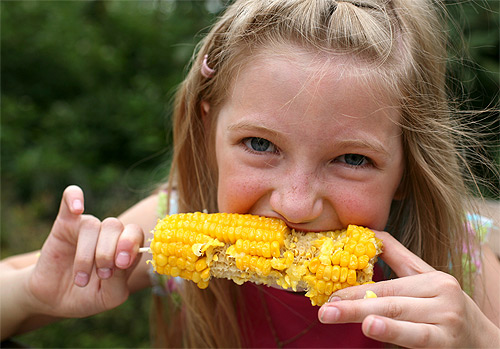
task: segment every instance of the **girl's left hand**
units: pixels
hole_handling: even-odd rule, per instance
[[[407,249],[387,232],[377,232],[377,236],[384,241],[384,251],[381,257],[397,275],[397,279],[343,289],[332,294],[331,300],[319,309],[319,321],[330,324],[358,322],[362,324],[363,333],[367,336],[379,341],[391,343],[406,347],[497,347],[500,343],[500,330],[484,315],[476,304],[461,288],[459,283],[453,276],[436,270]],[[364,299],[367,290],[373,291],[379,297]]]

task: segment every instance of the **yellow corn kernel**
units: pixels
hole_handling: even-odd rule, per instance
[[[374,244],[372,243],[367,243],[366,246],[366,254],[370,259],[374,257],[375,257],[376,253],[376,248]]]
[[[203,280],[199,282],[198,281],[197,285],[200,289],[204,289],[208,287],[209,282],[204,280]]]
[[[330,265],[328,265],[324,267],[323,278],[326,281],[330,280],[332,275],[332,266]]]
[[[278,241],[275,240],[271,242],[271,254],[272,256],[277,258],[280,257],[280,246]]]
[[[355,285],[357,278],[356,270],[350,269],[348,271],[347,279],[346,277],[346,282],[350,285]]]
[[[194,271],[192,274],[192,281],[196,283],[197,285],[202,279],[200,273],[198,271]]]
[[[155,262],[156,264],[157,265],[162,267],[166,265],[168,261],[167,257],[163,254],[158,254]]]
[[[325,292],[326,286],[326,282],[323,280],[318,280],[316,284],[316,288],[319,294],[324,294]]]
[[[342,283],[346,282],[348,274],[349,269],[346,267],[341,267],[340,274],[340,275],[339,281]]]
[[[358,258],[366,253],[366,248],[365,244],[361,243],[357,243],[356,247],[355,247],[353,252]]]
[[[320,263],[317,269],[316,274],[317,279],[319,280],[323,278],[325,267],[326,266]]]
[[[349,269],[357,269],[358,267],[358,259],[355,254],[351,254],[348,266]]]
[[[210,277],[210,269],[208,268],[204,270],[200,273],[200,276],[203,281],[204,280],[208,280]]]
[[[207,262],[207,261],[206,257],[200,259],[195,263],[195,267],[196,271],[200,272],[204,270],[208,267]]]
[[[168,264],[171,266],[176,266],[177,264],[177,257],[173,255],[172,255],[170,256],[169,256],[168,260]]]
[[[180,269],[177,267],[171,267],[170,270],[171,276],[176,277],[180,275]]]
[[[185,269],[185,264],[186,264],[184,259],[182,257],[178,257],[180,258],[177,258],[177,265],[181,271],[182,270]]]
[[[266,258],[270,258],[272,256],[271,253],[271,245],[269,241],[263,241],[262,244],[262,256]]]
[[[332,266],[332,271],[331,278],[333,282],[338,282],[340,278],[340,271],[341,267],[339,265],[336,265]]]
[[[347,267],[349,263],[350,257],[350,253],[346,251],[342,251],[340,259],[340,266],[343,267]]]
[[[335,251],[331,257],[331,264],[334,265],[340,265],[340,261],[342,250],[340,249],[336,251]]]
[[[357,244],[357,241],[352,239],[349,239],[348,243],[344,246],[344,250],[350,253],[353,253]]]
[[[377,296],[373,291],[369,290],[368,289],[365,293],[364,299],[373,298],[377,298]]]
[[[311,273],[316,274],[317,269],[320,264],[320,262],[318,258],[314,258],[310,261],[309,265],[309,269]]]
[[[333,282],[331,281],[327,281],[326,284],[324,293],[327,295],[331,295],[329,294],[333,293]]]
[[[370,258],[365,254],[366,255],[359,256],[358,259],[358,269],[363,269],[368,265],[369,261]]]

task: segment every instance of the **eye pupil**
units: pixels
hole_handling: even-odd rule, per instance
[[[251,139],[251,143],[252,149],[254,149],[256,151],[265,151],[269,148],[270,144],[270,141],[267,140],[262,138],[253,138]]]
[[[365,159],[365,156],[358,154],[346,154],[345,157],[345,161],[347,164],[357,166],[362,165]]]

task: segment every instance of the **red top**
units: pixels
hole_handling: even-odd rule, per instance
[[[248,282],[242,285],[242,293],[247,315],[245,319],[241,320],[245,332],[243,335],[245,347],[270,348],[284,347],[291,348],[301,347],[306,348],[339,347],[344,348],[382,348],[383,344],[367,337],[362,333],[361,324],[356,323],[344,324],[323,324],[319,322],[318,315],[319,307],[311,305],[309,298],[303,295],[274,288],[255,284]]]

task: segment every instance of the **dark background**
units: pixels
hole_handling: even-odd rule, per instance
[[[172,96],[183,76],[195,45],[227,1],[128,1],[110,0],[106,1],[1,1],[1,248],[2,258],[14,254],[38,249],[46,238],[58,209],[61,194],[68,184],[77,184],[84,189],[87,212],[102,218],[118,215],[135,202],[144,197],[167,176],[171,140],[169,128]],[[446,1],[456,23],[449,28],[454,43],[450,48],[450,82],[464,108],[480,109],[498,106],[499,72],[499,1]],[[146,290],[132,296],[130,300],[115,310],[88,319],[66,320],[15,339],[32,347],[147,347],[149,343],[148,315],[150,304],[150,291]],[[480,126],[488,125],[490,132],[480,139],[488,146],[484,153],[498,165],[499,150],[498,117],[498,113],[482,113],[474,117]],[[491,188],[482,187],[484,194],[492,198],[498,198],[498,178],[482,166],[477,166],[478,173],[487,180]]]

